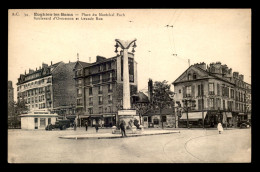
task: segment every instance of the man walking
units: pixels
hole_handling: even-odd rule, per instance
[[[124,136],[127,137],[125,131],[125,126],[124,121],[121,121],[120,127],[122,136],[123,138]]]

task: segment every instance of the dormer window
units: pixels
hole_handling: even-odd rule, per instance
[[[197,76],[194,72],[193,77],[193,79],[197,79]]]
[[[191,74],[188,74],[188,80],[191,80]]]

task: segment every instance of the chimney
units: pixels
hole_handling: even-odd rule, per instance
[[[206,70],[206,65],[203,61],[202,63],[196,63],[195,65],[200,68],[204,70]]]
[[[89,63],[91,63],[91,57],[89,57]]]
[[[52,62],[51,60],[51,64],[52,66]]]
[[[25,76],[26,74],[26,69],[25,71]]]
[[[48,67],[48,64],[42,63],[42,68]]]
[[[36,70],[37,72],[37,68],[36,66]]]
[[[153,83],[152,79],[149,78],[148,85],[148,98],[150,102],[152,102],[153,92]]]
[[[238,78],[239,73],[237,72],[233,72],[233,76],[234,78]]]
[[[243,81],[244,79],[244,75],[240,74],[239,77],[239,79]]]
[[[34,71],[35,70],[29,69],[29,74],[33,73]]]

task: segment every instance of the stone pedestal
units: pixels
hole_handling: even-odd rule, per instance
[[[129,125],[129,121],[132,120],[133,122],[135,118],[138,119],[138,115],[136,115],[136,110],[119,110],[118,113],[119,122],[122,120],[124,120],[126,125],[126,127],[130,127],[131,128]]]

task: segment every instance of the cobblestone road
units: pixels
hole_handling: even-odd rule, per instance
[[[61,130],[51,131],[46,131],[8,130],[8,162],[11,163],[185,163],[230,162],[251,162],[251,129],[240,129],[224,130],[224,134],[218,134],[217,130],[213,130],[191,129],[192,130],[183,129],[178,133],[163,135],[158,135],[139,137],[135,137],[112,139],[101,139],[93,140],[83,139],[79,140],[69,139],[60,139],[58,136],[74,134],[85,134],[84,127],[75,131],[71,130],[59,131]],[[111,132],[111,129],[100,129],[99,132],[102,133]],[[87,133],[95,133],[94,128],[90,128]]]

